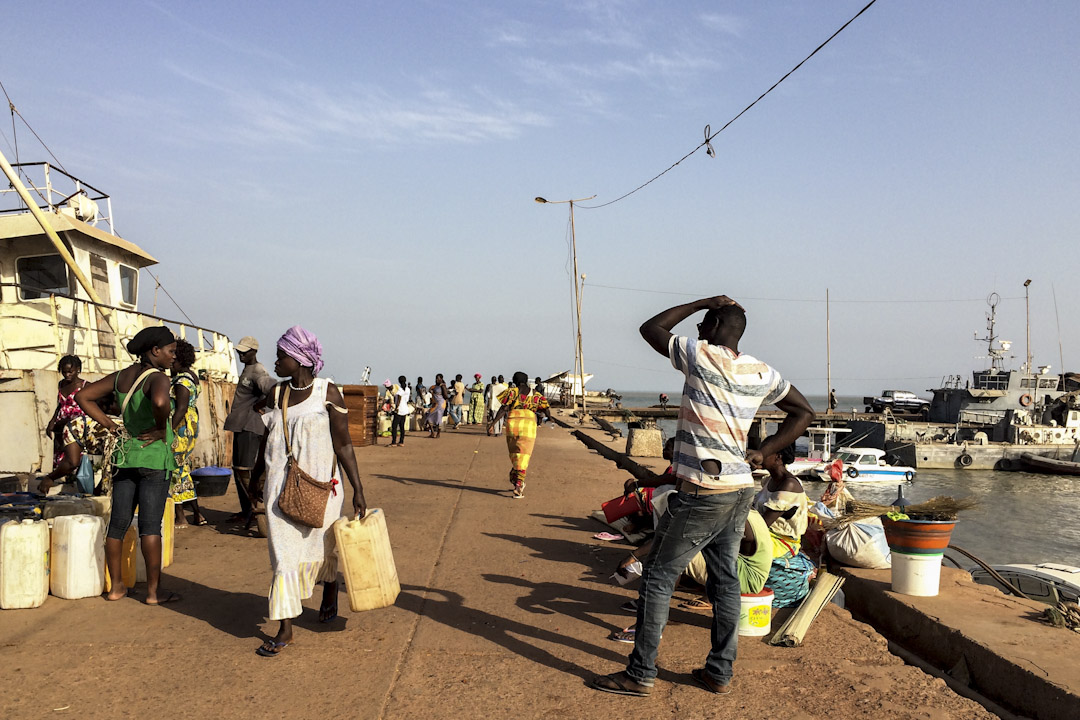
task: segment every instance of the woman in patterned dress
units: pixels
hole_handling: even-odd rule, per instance
[[[200,389],[200,381],[192,369],[195,359],[194,346],[183,340],[177,340],[175,360],[172,369],[172,392],[174,400],[174,411],[172,421],[175,437],[172,447],[177,468],[171,472],[170,493],[174,503],[176,527],[187,527],[188,523],[183,508],[184,503],[192,503],[194,525],[205,525],[206,521],[201,515],[191,471],[190,456],[195,446],[199,425],[199,417],[196,405]]]
[[[489,430],[505,417],[507,442],[512,467],[509,480],[513,486],[513,498],[524,498],[525,478],[535,441],[538,422],[538,414],[543,413],[550,422],[551,418],[548,400],[542,393],[530,392],[527,374],[519,371],[514,374],[511,386],[498,397],[501,406],[495,418],[489,426]]]
[[[293,619],[301,614],[304,600],[311,597],[318,582],[323,583],[323,594],[318,616],[319,622],[328,623],[337,618],[338,594],[337,554],[332,524],[343,514],[345,493],[340,481],[343,469],[353,489],[352,514],[363,518],[366,512],[366,503],[348,430],[347,412],[339,389],[325,379],[315,377],[323,366],[321,345],[316,336],[296,325],[278,340],[274,374],[287,379],[273,391],[270,410],[263,417],[267,427],[265,504],[273,578],[269,595],[269,619],[280,622],[278,633],[255,651],[261,656],[274,657],[293,641]],[[287,423],[290,454],[300,468],[317,479],[335,482],[326,507],[322,528],[312,528],[296,523],[282,513],[277,503],[285,480],[288,455],[284,429]]]
[[[56,480],[69,476],[78,469],[84,448],[91,447],[91,452],[100,444],[97,439],[99,435],[97,424],[90,420],[77,404],[74,395],[88,383],[78,375],[82,368],[81,359],[69,354],[60,360],[58,368],[62,378],[58,385],[57,407],[46,429],[46,434],[54,440],[54,469],[46,476],[41,479],[38,488],[39,493],[47,494]]]

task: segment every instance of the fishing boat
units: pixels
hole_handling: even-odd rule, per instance
[[[836,458],[843,463],[843,470],[847,483],[863,483],[884,482],[895,483],[913,480],[916,474],[915,467],[900,465],[890,465],[886,460],[886,452],[877,448],[854,447],[842,447],[837,452],[833,460],[822,462],[814,469],[813,474],[817,479],[826,482],[830,481],[829,467]]]
[[[0,473],[48,472],[53,466],[52,440],[44,433],[57,401],[58,361],[70,354],[81,358],[83,376],[91,381],[128,366],[133,360],[125,350],[127,341],[146,326],[165,325],[196,348],[195,368],[204,383],[198,398],[201,431],[192,457],[193,465],[228,465],[230,450],[222,425],[235,389],[237,366],[232,343],[224,333],[144,312],[139,305],[140,277],[157,261],[146,250],[117,233],[112,198],[80,178],[46,162],[10,164],[0,152],[0,166],[8,180],[0,189],[0,413],[5,429],[0,435]]]
[[[1042,563],[1040,564],[1009,564],[992,566],[993,570],[1002,578],[1020,590],[1031,599],[1055,606],[1060,601],[1080,602],[1080,567],[1076,567],[1057,563]],[[993,586],[1008,594],[1009,590],[1002,585],[987,570],[978,567],[970,570],[972,579],[975,583]]]
[[[1030,472],[1047,474],[1080,476],[1080,462],[1073,460],[1066,460],[1029,453],[1022,453],[1019,458],[1023,470]]]

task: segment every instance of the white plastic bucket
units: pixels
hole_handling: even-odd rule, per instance
[[[761,592],[754,594],[742,594],[738,632],[742,636],[763,636],[771,632],[772,606],[774,595],[773,591],[765,587]]]
[[[914,596],[930,597],[937,596],[939,592],[940,573],[943,554],[911,554],[901,553],[892,551],[891,585],[893,592]]]

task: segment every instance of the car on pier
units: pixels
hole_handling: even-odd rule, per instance
[[[885,390],[879,397],[864,397],[864,403],[866,407],[866,412],[881,413],[887,408],[894,413],[911,413],[921,415],[928,415],[930,406],[930,401],[919,397],[913,392],[901,390]]]

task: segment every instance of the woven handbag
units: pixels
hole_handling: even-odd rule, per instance
[[[337,459],[335,458],[330,480],[325,482],[316,479],[301,469],[292,452],[287,423],[287,410],[290,391],[287,384],[280,400],[282,419],[282,426],[287,450],[286,475],[283,486],[277,500],[277,506],[283,515],[297,524],[312,528],[323,528],[327,503],[331,494],[336,494],[336,485],[338,481],[334,478],[337,468]]]

